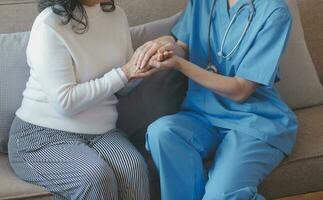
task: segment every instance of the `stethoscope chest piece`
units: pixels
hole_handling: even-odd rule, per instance
[[[213,65],[208,65],[206,69],[208,71],[214,73],[218,73],[218,72],[217,68]]]

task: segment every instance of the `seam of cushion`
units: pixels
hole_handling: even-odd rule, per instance
[[[52,196],[51,193],[47,192],[37,192],[39,193],[34,193],[23,195],[15,195],[4,197],[0,197],[0,200],[7,200],[20,199],[24,199],[34,197],[50,196]]]
[[[303,107],[299,107],[299,108],[292,110],[296,112],[297,115],[297,112],[302,111],[309,109],[313,109],[317,107],[323,107],[323,104],[319,103],[316,104],[318,105],[312,105]]]
[[[15,0],[11,1],[6,1],[0,2],[1,7],[3,5],[13,5],[28,4],[32,4],[37,3],[36,1],[32,0],[24,0],[20,1]]]
[[[278,168],[283,167],[283,166],[293,164],[293,163],[302,161],[314,159],[323,158],[323,154],[321,153],[317,154],[315,154],[311,156],[298,158],[294,160],[284,162],[280,165],[279,166]]]

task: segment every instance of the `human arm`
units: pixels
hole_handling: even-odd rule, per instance
[[[242,60],[238,65],[237,70],[234,77],[228,77],[217,74],[214,74],[199,67],[180,58],[173,57],[162,62],[155,58],[152,65],[162,69],[168,68],[172,65],[191,79],[202,86],[207,88],[218,94],[229,98],[238,102],[241,102],[248,98],[259,86],[266,87],[272,87],[277,78],[278,66],[280,58],[285,48],[288,38],[291,25],[291,19],[287,7],[281,7],[272,11],[255,38],[250,48]],[[153,73],[161,69],[156,69],[149,73]]]
[[[151,66],[156,67],[149,71],[137,74],[137,77],[145,77],[150,75],[158,71],[168,69],[175,69],[181,72],[189,78],[197,83],[202,86],[209,89],[215,93],[220,95],[231,99],[237,102],[242,102],[246,99],[256,90],[259,85],[253,82],[242,78],[236,77],[229,77],[210,72],[197,66],[194,64],[178,56],[174,56],[164,61],[158,62],[154,57],[150,62]]]
[[[92,80],[81,82],[77,80],[75,69],[75,64],[70,54],[61,37],[53,28],[46,24],[41,24],[33,33],[27,51],[28,60],[32,66],[32,70],[34,71],[48,102],[52,105],[55,110],[62,115],[70,116],[75,115],[83,111],[105,99],[113,95],[125,85],[118,72],[122,73],[120,67],[107,72],[101,77],[96,78]]]

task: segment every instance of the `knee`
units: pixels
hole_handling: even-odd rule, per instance
[[[86,166],[81,167],[79,173],[79,175],[81,180],[80,181],[83,187],[87,187],[92,186],[90,187],[95,187],[99,185],[101,186],[108,185],[116,185],[117,183],[115,176],[112,169],[108,166],[108,164],[103,161],[101,162],[96,162],[90,163]]]
[[[136,152],[125,156],[124,159],[125,162],[122,162],[125,164],[120,165],[118,171],[120,172],[121,176],[125,177],[128,180],[138,181],[138,179],[141,179],[148,180],[148,170],[147,165],[144,159],[141,155],[140,153]]]
[[[257,196],[257,188],[255,187],[244,187],[236,188],[234,187],[234,183],[231,185],[225,184],[227,185],[221,185],[220,181],[219,184],[216,186],[212,188],[207,189],[205,194],[203,198],[203,200],[218,200],[237,199],[258,199]]]
[[[97,161],[95,162],[90,162],[79,166],[78,175],[79,178],[75,181],[77,181],[74,185],[72,191],[74,192],[70,192],[70,198],[73,199],[118,199],[118,190],[117,181],[113,172],[111,168],[103,161]]]
[[[170,140],[171,141],[174,134],[173,127],[174,129],[174,123],[171,117],[172,116],[166,116],[157,120],[150,125],[149,126],[147,130],[146,141],[148,146],[151,147],[158,147],[161,145],[168,144]]]

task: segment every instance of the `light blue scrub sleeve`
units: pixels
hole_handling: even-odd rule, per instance
[[[289,35],[291,27],[292,21],[288,8],[282,7],[283,8],[278,8],[270,14],[262,29],[259,31],[253,44],[242,61],[236,73],[236,76],[255,82],[268,87],[272,88],[276,80],[278,80],[278,67],[281,56],[285,48]]]
[[[187,6],[185,10],[180,18],[176,24],[172,29],[171,32],[179,41],[183,42],[188,45],[189,44],[190,34],[192,26],[193,16],[193,0],[189,0],[187,3]]]

